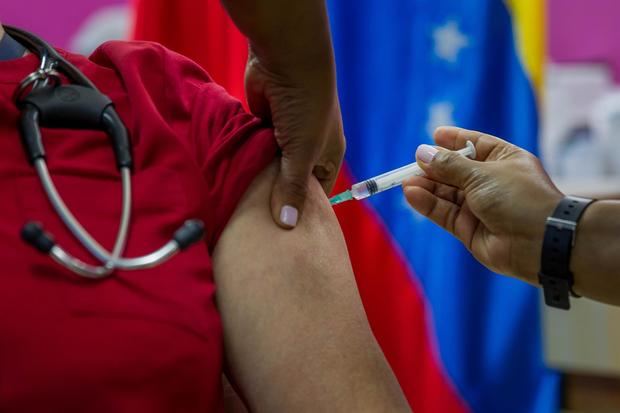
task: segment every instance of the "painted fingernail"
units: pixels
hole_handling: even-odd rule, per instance
[[[286,205],[281,209],[280,218],[281,222],[285,225],[293,227],[297,226],[298,216],[298,210],[292,206]]]
[[[435,147],[429,145],[423,144],[418,147],[418,148],[416,152],[416,156],[423,162],[428,164],[429,163],[433,160],[438,151]]]

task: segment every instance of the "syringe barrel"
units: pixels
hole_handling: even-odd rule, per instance
[[[356,184],[351,187],[351,192],[354,199],[359,200],[367,198],[375,194],[401,185],[407,179],[414,176],[422,176],[426,173],[419,167],[417,163],[413,163]],[[468,140],[466,147],[455,152],[472,159],[476,159],[476,150],[474,144]]]
[[[403,181],[412,176],[417,176],[425,174],[420,167],[415,163],[400,168],[356,184],[351,187],[352,197],[358,200],[364,199],[375,194],[401,185]]]
[[[376,183],[378,188],[378,192],[384,191],[400,185],[407,179],[414,176],[420,176],[424,175],[424,171],[416,164],[418,163],[414,163],[400,168],[385,174],[373,178]]]
[[[361,200],[369,197],[377,192],[377,188],[376,184],[373,179],[370,179],[353,185],[351,188],[351,194],[353,198],[357,200]]]

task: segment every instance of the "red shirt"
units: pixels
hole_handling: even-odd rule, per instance
[[[11,98],[19,82],[39,64],[33,54],[17,60],[0,62],[0,411],[7,412],[199,412],[221,411],[222,328],[214,300],[215,289],[210,254],[242,194],[255,176],[274,158],[276,147],[271,130],[264,128],[194,63],[156,44],[113,42],[102,45],[89,59],[61,52],[112,99],[131,136],[134,158],[132,222],[126,256],[131,257],[151,252],[166,243],[184,219],[201,218],[206,224],[206,241],[187,250],[161,266],[148,270],[118,273],[103,281],[87,280],[73,274],[19,240],[20,229],[27,220],[39,220],[65,249],[88,262],[93,262],[55,215],[21,146],[17,125],[19,112]],[[43,130],[50,171],[63,198],[81,222],[108,250],[112,248],[119,223],[121,200],[121,184],[107,136],[98,132]]]

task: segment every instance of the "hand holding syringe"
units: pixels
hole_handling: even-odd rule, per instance
[[[352,200],[361,200],[390,189],[401,185],[407,179],[414,176],[420,176],[424,175],[424,171],[420,168],[416,162],[361,182],[354,184],[350,189],[335,196],[330,199],[330,204],[335,205]],[[476,157],[476,150],[474,144],[468,140],[465,148],[457,151],[457,153],[475,160]]]

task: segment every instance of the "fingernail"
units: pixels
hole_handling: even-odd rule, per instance
[[[423,162],[428,164],[429,163],[433,160],[438,151],[435,147],[429,145],[423,144],[418,147],[418,148],[416,152],[416,156]]]
[[[285,225],[293,227],[297,226],[298,216],[298,210],[292,206],[286,205],[281,209],[280,218],[281,222]]]

